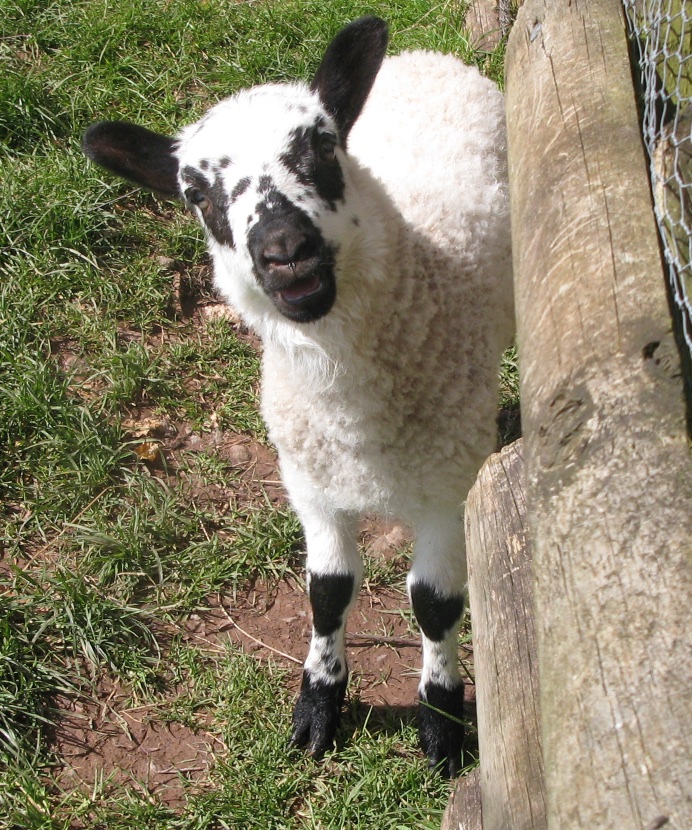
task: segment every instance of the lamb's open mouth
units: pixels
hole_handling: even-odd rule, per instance
[[[271,198],[278,204],[270,210],[264,202],[257,207],[260,218],[250,230],[247,238],[248,250],[252,259],[254,273],[260,285],[279,313],[290,320],[299,323],[309,323],[318,320],[330,311],[336,299],[335,265],[337,248],[325,242],[320,231],[309,216],[277,193]]]
[[[284,302],[290,305],[297,305],[319,292],[322,287],[322,281],[318,274],[312,274],[311,276],[298,280],[290,286],[279,291],[277,293]]]
[[[302,277],[296,279],[283,287],[268,291],[277,309],[286,317],[296,322],[302,323],[313,322],[328,313],[334,303],[336,295],[336,286],[332,267],[327,267],[314,270]]]

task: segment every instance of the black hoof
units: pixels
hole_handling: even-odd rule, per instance
[[[446,778],[455,778],[462,768],[462,752],[464,735],[463,716],[463,683],[451,689],[429,682],[420,698],[419,709],[419,730],[421,746],[428,758],[430,767],[438,769],[441,775]]]
[[[347,683],[347,679],[334,684],[312,679],[308,672],[304,670],[300,695],[293,711],[293,727],[290,741],[291,745],[307,749],[310,754],[318,760],[333,746],[335,734],[338,726]]]

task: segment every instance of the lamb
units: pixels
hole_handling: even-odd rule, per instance
[[[462,504],[480,466],[494,446],[499,360],[514,334],[503,99],[494,84],[452,56],[418,51],[385,58],[388,26],[377,17],[363,17],[342,29],[330,44],[311,83],[270,84],[244,90],[212,107],[201,119],[171,138],[125,122],[97,122],[86,131],[83,146],[88,158],[145,188],[183,199],[204,227],[219,292],[263,339],[262,412],[279,455],[282,478],[304,529],[307,548],[306,578],[314,628],[293,718],[292,742],[319,757],[332,745],[347,685],[345,625],[363,574],[355,538],[359,517],[365,510],[398,517],[412,525],[417,538],[406,587],[422,634],[423,662],[419,690],[419,729],[423,751],[444,776],[458,774],[463,738],[463,688],[458,668],[457,637],[466,581]]]

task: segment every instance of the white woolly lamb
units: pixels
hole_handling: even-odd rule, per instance
[[[92,160],[145,187],[184,199],[205,227],[218,289],[263,339],[262,411],[279,452],[283,479],[306,532],[308,589],[313,613],[313,636],[294,713],[293,741],[319,756],[332,744],[346,687],[345,624],[363,572],[355,541],[358,517],[366,510],[396,515],[412,524],[417,538],[407,587],[423,637],[423,669],[419,688],[421,741],[432,765],[453,776],[459,768],[462,739],[463,690],[458,668],[456,641],[466,579],[462,504],[479,468],[494,446],[498,361],[514,332],[503,101],[495,85],[453,57],[417,51],[385,59],[386,24],[370,16],[348,25],[331,43],[310,87],[301,83],[259,86],[225,99],[173,140],[125,122],[101,122],[87,130],[83,149]]]

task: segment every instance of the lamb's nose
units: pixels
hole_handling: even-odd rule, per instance
[[[265,237],[262,252],[264,263],[268,266],[280,267],[284,266],[293,267],[300,263],[310,259],[316,254],[316,246],[307,233],[298,228],[286,227],[272,230]]]

